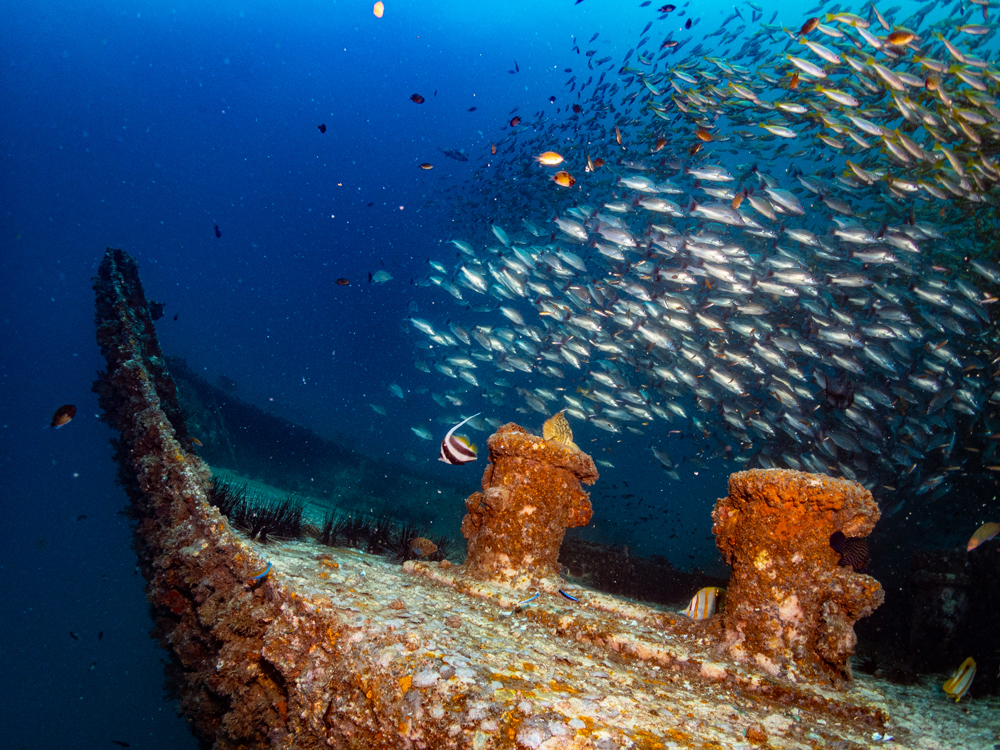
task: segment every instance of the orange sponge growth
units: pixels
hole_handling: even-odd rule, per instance
[[[731,474],[728,497],[718,500],[713,515],[717,546],[732,569],[723,618],[727,649],[738,658],[748,659],[774,674],[790,678],[827,681],[837,686],[851,677],[848,660],[856,645],[853,622],[872,613],[882,602],[885,594],[877,580],[840,565],[840,556],[830,545],[830,536],[837,530],[852,538],[868,536],[881,514],[871,494],[856,482],[789,470],[752,470]]]
[[[465,500],[468,511],[463,521],[462,532],[468,542],[468,553],[463,572],[474,578],[504,582],[516,585],[528,583],[531,578],[553,576],[559,573],[558,555],[566,528],[587,525],[591,519],[592,511],[588,493],[582,490],[581,483],[593,484],[599,476],[592,458],[578,449],[573,444],[534,436],[514,423],[501,426],[488,440],[489,460],[482,482],[483,491],[475,493]]]

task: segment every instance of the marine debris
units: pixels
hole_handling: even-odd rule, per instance
[[[529,586],[533,578],[559,575],[559,552],[566,528],[583,526],[590,522],[592,511],[589,496],[579,485],[595,483],[599,476],[592,458],[578,449],[569,441],[548,440],[533,435],[514,423],[502,425],[488,440],[489,460],[482,481],[482,491],[473,494],[466,499],[467,513],[462,524],[462,532],[467,540],[468,554],[462,570],[473,578],[506,582],[516,587]]]
[[[885,594],[877,580],[840,564],[840,556],[830,545],[830,537],[838,531],[851,538],[868,536],[881,515],[871,493],[855,482],[789,470],[774,469],[737,472],[729,478],[729,496],[718,500],[713,515],[717,546],[732,569],[722,620],[728,653],[756,663],[769,672],[795,680],[823,680],[838,685],[851,677],[849,661],[856,642],[853,623],[873,612],[882,602]]]

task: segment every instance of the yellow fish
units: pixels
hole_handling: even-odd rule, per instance
[[[990,540],[1000,533],[1000,524],[993,522],[988,522],[979,527],[970,539],[967,545],[967,550],[970,551],[976,548],[985,542]]]
[[[965,695],[969,688],[975,675],[976,669],[976,664],[973,658],[969,657],[962,664],[957,671],[949,680],[944,683],[943,688],[947,695],[954,698],[957,703]]]
[[[714,615],[724,607],[726,589],[718,587],[704,587],[698,591],[682,614],[694,620],[701,620],[706,619]]]
[[[543,427],[543,438],[547,441],[553,441],[564,445],[575,450],[580,450],[572,441],[573,434],[569,424],[564,415],[564,410],[561,410],[544,422]]]

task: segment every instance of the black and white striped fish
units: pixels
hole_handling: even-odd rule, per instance
[[[477,448],[465,438],[454,434],[457,430],[472,419],[481,413],[478,413],[467,418],[450,429],[442,441],[441,446],[439,460],[452,465],[461,465],[477,460]]]

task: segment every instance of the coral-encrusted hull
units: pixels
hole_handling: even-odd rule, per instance
[[[730,476],[729,496],[718,501],[713,514],[716,543],[732,570],[723,617],[727,648],[734,656],[751,660],[776,675],[782,674],[792,679],[822,679],[838,684],[851,677],[848,660],[856,645],[853,622],[872,613],[884,600],[884,592],[876,579],[839,565],[839,556],[828,543],[832,532],[839,530],[851,537],[867,537],[881,515],[871,494],[856,482],[794,471],[777,469],[738,472]]]
[[[534,436],[514,423],[501,426],[488,440],[489,460],[482,482],[483,491],[475,493],[465,500],[468,512],[463,521],[462,532],[468,541],[468,554],[464,567],[465,573],[476,578],[503,581],[516,585],[537,577],[553,576],[559,573],[558,555],[566,528],[586,525],[593,514],[588,494],[582,490],[580,483],[593,484],[599,476],[592,458],[576,448]]]

